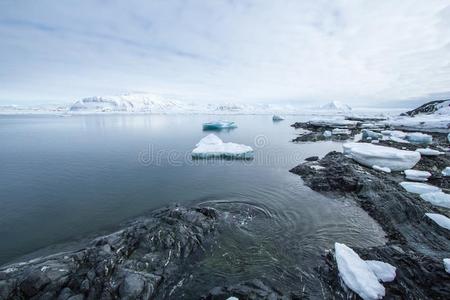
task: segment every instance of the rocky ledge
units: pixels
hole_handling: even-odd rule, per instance
[[[13,264],[0,270],[0,299],[68,299],[72,300],[91,299],[165,299],[169,297],[181,276],[180,268],[187,260],[194,261],[192,257],[207,244],[209,235],[215,230],[220,213],[212,208],[188,208],[177,207],[158,211],[150,216],[137,220],[122,230],[93,240],[87,247],[77,251],[57,254],[23,263]]]
[[[387,234],[388,242],[385,246],[355,250],[363,259],[380,260],[391,264],[397,268],[397,276],[393,282],[385,283],[387,298],[402,299],[450,299],[450,275],[444,270],[443,259],[449,256],[450,246],[450,231],[440,227],[425,217],[425,213],[435,212],[450,216],[450,212],[443,208],[436,207],[420,199],[418,195],[406,192],[399,184],[405,178],[400,172],[384,173],[362,166],[338,152],[330,152],[321,160],[314,162],[306,162],[292,169],[291,172],[300,175],[306,184],[314,190],[329,195],[340,195],[352,198],[378,222]],[[356,296],[347,291],[341,284],[337,271],[336,263],[331,250],[326,256],[325,263],[319,268],[328,294],[333,298],[342,299]],[[448,186],[449,179],[441,178],[433,183],[442,187]],[[443,159],[442,157],[424,159]]]

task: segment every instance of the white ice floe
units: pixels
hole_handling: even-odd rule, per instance
[[[335,253],[337,265],[339,272],[339,274],[346,286],[365,300],[380,299],[385,296],[385,289],[367,263],[359,257],[360,256],[350,248],[343,244],[335,243]]]
[[[393,266],[387,263],[381,261],[371,260],[365,260],[366,264],[368,265],[370,270],[375,274],[378,279],[379,280],[383,282],[390,282],[394,280],[396,276],[396,267]]]
[[[439,188],[428,184],[416,182],[401,182],[400,184],[406,191],[417,194],[423,194],[433,192],[439,192],[442,190]]]
[[[427,156],[435,156],[444,154],[444,153],[439,151],[428,148],[417,148],[419,149],[414,150],[418,152],[422,155]]]
[[[443,258],[444,267],[446,272],[449,273],[450,273],[450,258],[445,258],[444,260]]]
[[[446,176],[450,176],[450,167],[446,167],[441,173],[443,174],[441,175],[448,177]]]
[[[197,158],[205,158],[216,157],[233,158],[242,159],[253,158],[254,153],[252,148],[249,146],[229,142],[225,143],[219,138],[215,134],[210,134],[201,140],[200,140],[196,147],[192,152],[192,157]]]
[[[420,153],[412,151],[400,150],[395,148],[376,145],[365,143],[347,143],[343,145],[343,152],[350,157],[359,163],[366,166],[371,167],[375,165],[382,167],[387,167],[394,171],[402,171],[406,169],[410,169],[415,166],[420,159],[421,158]]]
[[[387,173],[391,173],[391,169],[387,167],[382,167],[375,165],[374,165],[371,167],[375,170],[380,171]]]
[[[275,121],[281,121],[285,119],[281,116],[277,115],[273,115],[272,120]]]
[[[420,193],[420,197],[424,200],[434,205],[443,207],[448,208],[450,208],[450,195],[440,191],[437,192],[433,192],[421,194]]]
[[[425,144],[427,145],[432,143],[432,136],[430,135],[419,132],[415,132],[411,133],[407,133],[406,137],[404,138],[408,141],[415,144]]]
[[[444,228],[448,230],[450,230],[450,219],[447,217],[443,215],[434,213],[426,213],[425,215],[429,218],[433,220],[435,223]]]
[[[427,181],[428,179],[431,175],[431,173],[426,171],[414,170],[409,169],[404,171],[406,178],[413,181]]]
[[[237,128],[237,125],[234,123],[236,122],[226,121],[215,121],[211,122],[203,123],[203,130],[215,130],[228,129]]]
[[[350,135],[351,133],[351,131],[347,129],[335,128],[331,131],[332,135]]]
[[[332,136],[332,132],[327,130],[323,132],[323,136],[326,137],[331,137]]]

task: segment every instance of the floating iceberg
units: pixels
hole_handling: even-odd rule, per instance
[[[391,173],[391,169],[387,167],[382,167],[375,165],[374,165],[371,167],[375,170],[380,171],[387,173]]]
[[[343,244],[335,243],[335,256],[340,276],[347,287],[349,288],[365,300],[372,299],[381,299],[385,294],[385,289],[367,263],[359,257],[360,256],[350,248]]]
[[[420,153],[412,151],[400,150],[395,148],[375,145],[367,143],[347,143],[343,145],[343,152],[356,161],[361,164],[370,167],[374,166],[387,167],[393,171],[402,171],[406,169],[410,169],[415,166],[420,159],[421,158]]]
[[[418,132],[413,132],[415,133],[408,133],[405,138],[408,141],[415,144],[423,144],[427,145],[432,143],[432,136],[430,135]]]
[[[401,182],[400,184],[406,191],[417,194],[423,194],[433,192],[440,192],[441,190],[440,188],[427,184],[423,183],[413,182]]]
[[[378,279],[379,280],[383,282],[390,282],[394,280],[396,276],[396,268],[393,266],[387,263],[381,261],[371,260],[367,260],[365,261],[369,268],[375,275]]]
[[[369,139],[369,138],[373,140],[378,140],[383,138],[383,135],[380,133],[375,132],[367,129],[363,129],[362,132],[362,139],[365,140]]]
[[[234,123],[236,122],[224,121],[216,121],[214,122],[208,122],[203,124],[203,130],[215,130],[230,129],[235,128],[238,126]]]
[[[419,149],[414,150],[418,152],[422,155],[427,156],[435,156],[440,155],[445,153],[439,151],[428,148],[417,148]]]
[[[441,173],[443,174],[441,175],[448,177],[446,176],[450,176],[450,167],[446,167]]]
[[[285,119],[281,116],[277,115],[273,115],[272,120],[275,121],[281,121]]]
[[[446,272],[449,273],[450,273],[450,258],[445,258],[444,260],[443,258],[444,267]]]
[[[450,230],[450,219],[447,217],[443,215],[434,213],[426,213],[425,215],[429,218],[433,220],[435,223],[444,228],[448,230]]]
[[[447,208],[450,208],[450,195],[440,191],[436,192],[432,192],[419,195],[422,199],[434,205]]]
[[[225,143],[219,138],[213,134],[209,134],[209,135],[200,140],[196,147],[192,152],[192,158],[210,158],[214,157],[242,159],[249,159],[253,158],[254,154],[253,149],[249,146],[229,142]]]
[[[351,133],[351,131],[347,129],[335,128],[331,131],[332,135],[350,135]]]
[[[404,171],[405,174],[407,179],[414,181],[427,181],[428,179],[431,175],[432,174],[426,171],[413,170],[409,169]]]

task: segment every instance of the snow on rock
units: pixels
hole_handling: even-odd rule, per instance
[[[416,182],[401,182],[400,184],[406,191],[417,194],[423,194],[433,192],[439,192],[442,190],[439,188],[428,184]]]
[[[435,156],[444,154],[444,152],[442,152],[428,148],[417,148],[415,151],[419,152],[421,155],[428,156]]]
[[[393,266],[387,263],[381,261],[371,260],[365,260],[366,264],[368,265],[370,270],[375,274],[378,279],[379,280],[383,282],[390,282],[394,280],[396,276],[396,267]]]
[[[404,171],[405,174],[407,179],[414,181],[427,181],[431,174],[430,172],[425,171],[413,170],[409,169]]]
[[[351,107],[339,101],[333,101],[321,106],[320,109],[324,110],[328,110],[344,112],[349,112],[353,109]]]
[[[419,132],[415,132],[411,133],[408,133],[405,138],[408,141],[415,144],[431,144],[432,142],[432,136],[430,135]]]
[[[277,115],[273,115],[272,120],[275,121],[281,121],[285,119],[281,116]]]
[[[224,121],[215,121],[211,122],[203,123],[203,130],[215,130],[228,129],[237,128],[237,125],[234,123],[236,122]]]
[[[450,176],[450,167],[446,167],[441,173],[442,173],[442,175],[447,177]]]
[[[391,169],[387,167],[382,167],[375,165],[374,165],[371,167],[375,170],[380,171],[387,173],[391,173]]]
[[[450,274],[450,258],[445,258],[444,260],[443,258],[444,267],[446,272]]]
[[[433,220],[435,223],[444,228],[448,230],[450,230],[450,219],[447,217],[443,215],[434,213],[426,213],[425,215],[429,218]]]
[[[209,135],[200,140],[196,145],[196,148],[192,152],[192,158],[205,158],[220,157],[227,158],[246,159],[253,158],[254,153],[253,149],[249,146],[229,142],[225,143],[219,138],[213,134],[209,134]]]
[[[410,169],[415,166],[420,159],[421,158],[420,153],[412,151],[402,150],[390,147],[375,145],[367,143],[347,143],[343,145],[343,153],[347,155],[359,163],[366,166],[371,167],[375,165],[382,167],[387,167],[393,171],[402,171],[406,169]]]
[[[335,255],[339,274],[346,286],[365,300],[380,299],[385,296],[385,289],[367,263],[359,257],[360,256],[350,248],[343,244],[335,243]]]
[[[331,133],[333,134],[331,135],[350,135],[351,133],[351,131],[347,129],[338,128],[334,128]]]
[[[442,207],[449,208],[450,210],[450,195],[440,191],[437,192],[432,192],[421,194],[420,195],[421,198],[426,201],[434,205]]]

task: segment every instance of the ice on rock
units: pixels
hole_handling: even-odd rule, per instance
[[[413,170],[409,169],[404,171],[405,174],[407,179],[414,181],[427,181],[428,179],[431,175],[432,174],[426,171]]]
[[[433,192],[421,194],[420,197],[424,200],[434,205],[442,207],[449,208],[450,210],[450,195],[440,191],[436,192]]]
[[[371,260],[367,260],[365,261],[369,268],[375,275],[378,279],[379,280],[383,282],[390,282],[394,280],[396,276],[396,267],[393,266],[387,263],[381,261]]]
[[[444,228],[448,230],[450,230],[450,219],[447,217],[443,215],[434,213],[426,213],[425,215],[429,218],[433,220],[435,223]]]
[[[281,121],[285,119],[281,116],[277,115],[273,115],[272,120],[275,121]]]
[[[375,170],[380,171],[387,173],[391,173],[391,172],[390,168],[377,166],[378,165],[374,165],[371,167]]]
[[[369,139],[369,138],[374,140],[378,140],[383,138],[383,135],[380,133],[375,132],[370,130],[364,129],[362,131],[362,139],[365,140]]]
[[[332,132],[327,130],[328,131],[324,131],[323,134],[324,137],[331,137],[332,136]]]
[[[393,171],[402,171],[406,169],[410,169],[415,166],[420,159],[421,158],[420,153],[412,151],[402,150],[390,147],[375,145],[367,143],[347,143],[343,145],[343,153],[347,155],[359,163],[368,167],[377,166],[386,167]]]
[[[359,257],[360,256],[350,248],[343,244],[335,243],[335,256],[340,276],[347,287],[357,294],[362,298],[366,300],[381,299],[385,294],[385,289],[367,263]]]
[[[252,147],[248,146],[229,142],[225,143],[219,138],[215,134],[210,134],[205,137],[196,144],[196,148],[192,151],[192,158],[202,158],[221,157],[225,158],[248,159],[253,158],[254,153]]]
[[[414,150],[418,152],[422,155],[427,156],[435,156],[440,155],[445,153],[439,151],[428,148],[417,148],[419,149]]]
[[[446,167],[441,173],[442,173],[442,175],[447,177],[450,176],[450,167]]]
[[[422,194],[434,192],[439,192],[442,190],[439,188],[428,184],[416,182],[401,182],[400,184],[406,191],[417,194]]]
[[[203,124],[203,130],[213,130],[230,129],[235,128],[238,126],[234,123],[236,122],[224,121],[214,121],[212,122],[208,122]]]
[[[332,135],[350,135],[351,133],[351,131],[347,129],[335,128],[331,131]]]
[[[446,272],[450,274],[450,258],[445,258],[444,260],[443,258],[444,267]]]
[[[419,132],[414,132],[412,133],[408,133],[405,138],[408,141],[415,144],[425,144],[427,145],[432,143],[432,136],[430,135]]]

